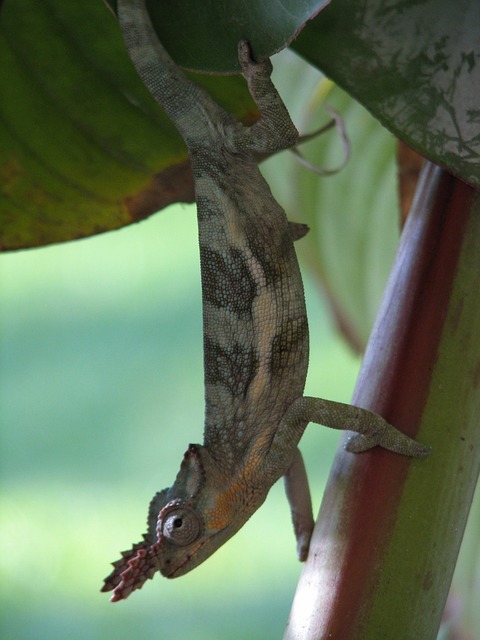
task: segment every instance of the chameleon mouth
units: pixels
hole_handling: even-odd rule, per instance
[[[205,545],[216,537],[224,531],[222,530],[206,538],[200,545],[196,546],[194,550],[188,554],[180,564],[174,568],[169,572],[161,570],[162,575],[168,579],[172,579],[184,575],[207,559],[211,554],[202,558],[199,562],[195,563],[190,567],[185,570],[184,569],[193,558],[197,557],[199,553]]]

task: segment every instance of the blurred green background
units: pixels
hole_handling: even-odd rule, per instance
[[[139,539],[144,530],[147,505],[153,494],[173,481],[188,442],[201,442],[203,427],[203,387],[200,290],[195,209],[177,205],[135,226],[83,241],[1,256],[0,261],[1,292],[1,363],[0,408],[1,430],[1,577],[2,602],[1,635],[3,640],[129,638],[280,638],[301,566],[297,563],[288,507],[280,483],[274,487],[267,502],[238,535],[199,569],[173,582],[158,576],[126,601],[113,605],[98,589],[120,551]],[[358,363],[334,335],[317,290],[307,278],[307,293],[312,339],[311,365],[308,382],[308,393],[349,401]],[[312,425],[302,440],[317,510],[338,434]]]
[[[198,640],[273,640],[282,636],[301,566],[297,561],[289,511],[281,482],[273,488],[265,504],[233,539],[193,572],[171,582],[158,575],[126,601],[111,605],[99,590],[112,562],[144,533],[147,508],[153,494],[173,482],[188,443],[203,440],[203,382],[200,285],[195,209],[176,205],[139,224],[87,240],[0,256],[0,549],[0,640],[130,640],[194,638]],[[335,92],[328,101],[344,115],[353,153],[346,170],[327,180],[298,167],[287,176],[278,167],[289,155],[271,159],[265,169],[275,194],[279,194],[289,213],[310,224],[312,231],[296,248],[311,270],[304,273],[311,337],[311,357],[306,393],[349,402],[360,362],[336,335],[319,289],[318,278],[324,277],[350,317],[360,324],[362,337],[368,332],[395,249],[397,226],[395,139],[354,102]],[[287,57],[287,65],[276,64],[274,80],[302,132],[310,131],[323,97],[314,94],[320,75],[309,66]],[[301,441],[317,511],[339,434],[311,424]],[[461,603],[479,588],[478,500],[459,565],[457,594]],[[321,166],[336,167],[342,155],[337,133],[332,132],[332,143],[321,138],[312,161]]]

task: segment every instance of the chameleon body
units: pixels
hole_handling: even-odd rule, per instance
[[[429,450],[401,433],[380,417],[364,409],[303,395],[308,363],[308,328],[302,281],[292,241],[306,232],[306,226],[289,224],[284,211],[276,201],[258,168],[257,158],[295,145],[299,137],[286,109],[270,79],[270,61],[254,62],[247,42],[239,43],[239,59],[251,93],[262,115],[254,125],[245,128],[178,69],[156,38],[143,0],[117,0],[120,23],[129,54],[141,78],[181,133],[190,155],[195,184],[199,234],[204,331],[205,411],[204,445],[189,445],[173,486],[154,495],[148,514],[148,530],[143,540],[124,553],[105,582],[104,591],[113,590],[112,602],[125,598],[158,571],[170,578],[181,576],[200,564],[241,528],[264,501],[272,485],[284,475],[291,506],[300,559],[306,558],[313,520],[306,474],[297,445],[309,421],[357,432],[346,448],[355,453],[378,445],[401,454],[423,457]]]

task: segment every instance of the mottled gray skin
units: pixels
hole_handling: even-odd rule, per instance
[[[310,420],[334,428],[352,430],[362,434],[349,442],[350,451],[361,451],[379,445],[396,452],[416,456],[427,455],[428,449],[403,435],[375,414],[355,407],[320,399],[302,397],[308,366],[308,327],[301,276],[292,241],[306,232],[306,227],[290,224],[257,167],[257,157],[294,146],[299,136],[270,78],[270,61],[254,62],[246,42],[239,44],[239,58],[251,93],[262,115],[252,127],[244,127],[214,102],[202,89],[190,82],[176,66],[157,40],[142,0],[118,0],[118,12],[123,35],[129,54],[143,81],[179,130],[189,151],[194,175],[198,218],[203,304],[205,389],[206,408],[204,445],[190,445],[173,486],[155,495],[150,505],[147,535],[114,564],[114,570],[105,581],[104,591],[113,590],[112,601],[124,599],[157,571],[168,577],[181,576],[205,560],[241,527],[265,499],[271,487],[281,476],[285,476],[300,558],[306,558],[313,520],[306,474],[297,445]]]

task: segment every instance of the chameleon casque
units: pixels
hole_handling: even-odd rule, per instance
[[[240,42],[238,49],[239,60],[251,94],[261,113],[260,119],[250,127],[243,126],[186,77],[161,46],[154,31],[143,0],[117,0],[119,19],[127,50],[144,83],[174,123],[188,148],[194,177],[198,218],[204,331],[205,420],[204,445],[190,444],[173,486],[156,494],[150,503],[147,534],[115,563],[113,572],[106,578],[103,591],[113,590],[112,601],[124,599],[158,571],[170,578],[181,576],[200,564],[236,533],[264,501],[272,485],[283,475],[291,507],[299,558],[305,560],[314,523],[305,469],[297,445],[309,421],[358,433],[348,441],[347,451],[360,452],[378,445],[397,453],[412,456],[427,456],[429,448],[415,442],[369,410],[303,395],[308,363],[309,341],[303,285],[292,241],[305,234],[307,226],[289,223],[282,208],[275,200],[258,167],[258,158],[296,145],[299,136],[282,101],[270,79],[270,60],[254,61],[248,43]]]

